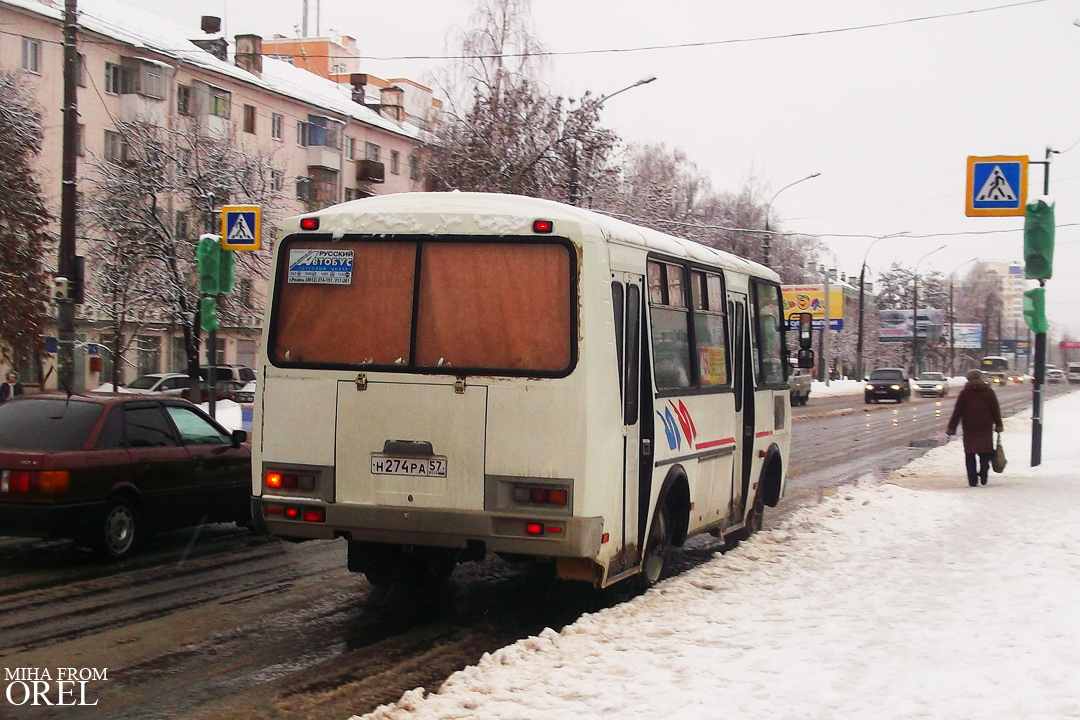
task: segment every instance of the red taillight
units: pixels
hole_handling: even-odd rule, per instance
[[[281,507],[271,506],[266,506],[266,513],[269,515],[281,515],[283,511]]]
[[[534,233],[543,234],[548,234],[553,232],[553,221],[539,219],[534,221],[533,226]]]
[[[531,535],[542,535],[544,532],[544,525],[541,523],[527,523],[525,527],[526,534]]]
[[[294,507],[285,507],[283,513],[284,517],[288,519],[298,519],[300,516],[300,512],[298,508]]]
[[[265,487],[280,488],[282,484],[282,477],[281,473],[273,472],[266,472],[264,479]]]
[[[305,217],[300,219],[300,226],[302,230],[309,231],[319,230],[320,222],[319,218],[315,217]]]
[[[69,486],[69,475],[68,471],[44,471],[40,473],[40,491],[44,493],[62,493],[67,491]]]
[[[271,488],[292,489],[296,489],[298,485],[299,476],[292,473],[284,473],[273,471],[275,472],[267,472],[264,477],[265,486]]]
[[[516,485],[512,491],[512,500],[517,503],[525,503],[559,505],[567,506],[569,493],[566,488],[553,488],[538,486],[530,486]]]
[[[305,508],[303,511],[303,520],[306,522],[325,522],[325,509],[321,507],[315,508]]]
[[[563,528],[560,526],[548,526],[545,531],[550,534],[559,534],[563,532]]]
[[[564,489],[550,489],[548,493],[548,503],[555,505],[566,505],[568,501],[568,491]]]
[[[530,503],[546,504],[548,501],[548,489],[544,488],[537,488],[535,487],[530,489]]]

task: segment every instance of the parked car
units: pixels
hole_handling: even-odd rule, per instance
[[[809,370],[798,368],[792,363],[788,382],[790,395],[790,402],[792,406],[802,405],[806,405],[809,399],[812,383],[812,376]]]
[[[186,374],[178,373],[153,373],[140,376],[127,385],[121,385],[115,392],[139,394],[159,394],[180,397],[185,396],[190,384],[190,379]],[[93,390],[93,392],[114,392],[114,388],[111,383],[106,383]]]
[[[948,395],[949,390],[948,383],[948,379],[943,373],[937,372],[922,372],[915,381],[915,391],[918,396],[931,396],[944,397]]]
[[[1080,383],[1080,363],[1070,362],[1067,366],[1067,379],[1070,384]]]
[[[240,365],[217,365],[215,368],[215,380],[226,380],[234,382],[241,386],[256,379],[256,373],[252,368]],[[208,374],[208,368],[200,368],[199,375],[205,380]]]
[[[216,401],[225,400],[235,400],[235,395],[244,384],[234,380],[216,379],[215,384],[217,391],[215,398]],[[208,401],[208,382],[204,379],[199,382],[201,403]],[[181,396],[185,399],[192,400],[190,389]]]
[[[0,405],[0,535],[39,537],[67,537],[94,547],[111,560],[129,557],[148,532],[215,522],[250,523],[251,455],[242,431],[230,433],[192,404],[180,399],[132,394],[70,396],[41,394],[24,396]]]
[[[1050,367],[1046,369],[1045,374],[1046,380],[1048,384],[1063,384],[1066,380],[1066,373],[1061,369],[1054,367]]]
[[[900,368],[881,368],[874,371],[869,377],[865,378],[864,399],[866,404],[875,403],[883,399],[892,399],[899,403],[910,397],[911,393],[909,378],[906,371]]]
[[[253,412],[256,384],[255,380],[246,385],[235,394],[234,401],[240,405],[241,409],[241,417],[242,429],[248,433],[252,433]]]

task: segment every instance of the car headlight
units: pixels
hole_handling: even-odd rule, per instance
[[[935,385],[936,389],[940,390],[943,389],[943,385],[941,384]]]
[[[866,386],[865,384],[865,390],[872,391],[874,388],[875,387],[871,384],[867,384]]]
[[[900,390],[901,388],[901,386],[897,384],[893,384],[895,385],[891,385],[891,389],[896,390]]]

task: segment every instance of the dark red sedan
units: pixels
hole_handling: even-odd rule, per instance
[[[228,432],[193,404],[177,398],[148,398],[144,395],[29,395],[0,404],[0,535],[39,537],[68,537],[92,546],[111,559],[128,557],[148,532],[219,522],[250,523],[251,456],[242,431]]]

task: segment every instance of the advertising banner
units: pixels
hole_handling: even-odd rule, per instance
[[[789,321],[789,327],[797,328],[797,316],[803,312],[810,312],[813,317],[813,329],[820,330],[824,327],[825,311],[825,292],[823,283],[816,285],[783,285],[784,315]],[[830,330],[843,330],[844,308],[843,287],[830,285],[830,303],[829,308]]]
[[[879,310],[880,330],[878,339],[882,342],[911,342],[913,335],[913,324],[912,320],[913,312],[910,308],[898,310]],[[940,341],[945,314],[943,310],[930,308],[920,309],[918,315],[918,339],[933,343]]]
[[[956,349],[977,349],[982,347],[982,324],[965,324],[957,323],[953,325],[953,342]]]

